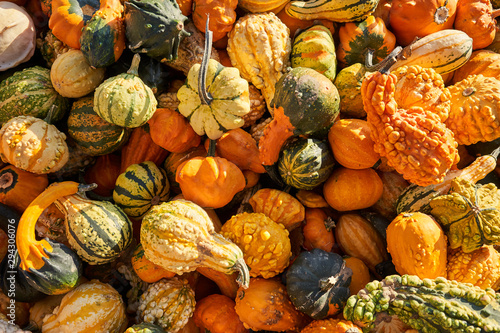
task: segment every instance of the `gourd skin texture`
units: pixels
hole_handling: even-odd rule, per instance
[[[498,79],[500,78],[500,53],[485,49],[481,49],[473,52],[467,63],[462,66],[454,72],[452,83],[454,84],[461,81],[465,79],[470,75],[475,74],[481,74],[486,77],[494,77]]]
[[[215,140],[221,137],[224,131],[241,127],[244,123],[243,116],[250,112],[250,103],[248,83],[245,79],[241,78],[239,70],[233,67],[225,67],[220,64],[216,60],[210,59],[208,65],[206,81],[207,83],[207,91],[213,99],[209,105],[202,104],[199,94],[198,87],[200,64],[196,64],[192,66],[187,76],[186,83],[178,90],[177,95],[179,102],[178,110],[184,116],[189,119],[191,125],[196,133],[201,136],[206,134],[210,139]]]
[[[491,333],[500,331],[500,299],[491,288],[484,290],[480,288],[441,277],[434,279],[421,279],[413,275],[391,275],[380,281],[374,280],[356,295],[351,296],[348,300],[343,313],[345,319],[352,321],[367,331],[374,327],[376,318],[380,313],[385,312],[390,315],[395,314],[405,323],[423,333],[454,332],[480,332]]]
[[[275,222],[265,215],[261,213],[242,213],[235,215],[222,226],[221,235],[232,241],[241,248],[244,254],[245,261],[250,269],[250,276],[255,277],[260,276],[264,278],[270,278],[284,271],[288,264],[291,257],[291,245],[287,230],[282,225]]]

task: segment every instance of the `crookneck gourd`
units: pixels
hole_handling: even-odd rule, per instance
[[[424,186],[441,182],[446,174],[459,160],[457,145],[452,132],[443,124],[439,116],[432,110],[418,106],[411,106],[407,108],[402,108],[395,97],[397,91],[398,77],[394,74],[388,74],[387,69],[395,59],[394,55],[400,51],[398,47],[386,60],[379,70],[372,74],[363,81],[361,90],[364,106],[367,113],[367,118],[371,131],[371,137],[375,143],[374,148],[376,152],[387,159],[387,164],[403,175],[404,178],[413,183]],[[431,84],[434,81],[431,76],[426,76]],[[413,83],[414,88],[418,87]]]
[[[491,333],[500,331],[500,297],[493,289],[489,288],[485,290],[471,285],[439,277],[435,279],[421,279],[413,275],[391,275],[380,281],[375,280],[367,284],[365,288],[349,298],[343,312],[345,319],[350,320],[361,327],[365,333],[373,328],[378,317],[382,315],[397,315],[399,319],[420,332],[478,332]]]
[[[46,208],[58,199],[66,195],[72,195],[80,191],[91,189],[91,186],[81,185],[75,182],[66,181],[59,183],[55,183],[50,186],[36,198],[26,209],[21,217],[16,235],[16,243],[21,262],[19,266],[19,269],[34,288],[46,294],[60,294],[65,293],[75,287],[82,273],[82,264],[80,259],[75,252],[66,246],[48,239],[37,240],[35,234],[35,227],[37,219]]]
[[[192,271],[201,266],[210,268],[228,274],[238,271],[240,275],[238,281],[240,285],[247,287],[249,282],[249,271],[243,257],[243,253],[237,245],[215,232],[212,221],[204,209],[192,202],[180,199],[156,205],[144,216],[141,227],[140,236],[140,241],[143,245],[146,258],[158,265],[172,272],[179,274]]]
[[[495,245],[500,244],[500,232],[498,228],[500,221],[500,192],[494,183],[490,183],[483,185],[476,185],[466,180],[459,178],[455,178],[452,182],[449,194],[438,196],[430,201],[431,213],[443,227],[448,237],[450,248],[454,249],[460,247],[467,253],[478,249],[484,245]]]

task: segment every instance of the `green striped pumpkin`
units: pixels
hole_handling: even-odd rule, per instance
[[[67,122],[68,126],[68,134],[81,149],[85,153],[92,156],[106,155],[115,151],[120,148],[123,143],[127,141],[129,132],[126,128],[115,125],[106,121],[96,114],[93,108],[93,96],[87,96],[76,100],[73,104],[69,114]]]
[[[151,118],[157,107],[157,101],[151,88],[150,89],[138,75],[138,69],[140,60],[140,56],[136,53],[133,58],[131,66],[128,71],[109,78],[99,85],[96,89],[94,95],[94,111],[105,120],[121,127],[134,128],[142,126]]]
[[[50,77],[50,70],[40,66],[33,66],[16,72],[1,82],[0,83],[0,123],[2,124],[17,116],[26,115],[44,119],[54,104],[58,108],[51,114],[51,123],[61,119],[70,107],[70,103],[69,99],[60,95],[53,87]]]
[[[363,20],[375,10],[379,2],[378,0],[311,0],[309,1],[291,1],[285,8],[286,12],[289,16],[303,20],[327,19],[336,22],[351,22]]]
[[[116,205],[108,201],[95,201],[78,194],[74,194],[57,200],[56,204],[66,215],[65,228],[69,244],[82,260],[92,265],[103,264],[116,260],[131,243],[132,239],[132,223],[124,212]]]
[[[327,180],[333,170],[334,164],[334,157],[328,144],[324,141],[311,138],[299,138],[289,143],[283,148],[278,161],[278,171],[284,183],[297,189],[310,190],[316,187]]]
[[[116,181],[113,193],[113,199],[118,206],[122,208],[125,213],[132,218],[138,219],[143,217],[153,206],[162,202],[166,202],[169,198],[170,192],[170,188],[167,176],[165,171],[157,166],[151,160],[137,164],[133,164],[128,167],[125,172],[119,175]]]

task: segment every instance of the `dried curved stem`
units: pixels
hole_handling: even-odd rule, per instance
[[[206,79],[208,67],[208,63],[210,58],[211,53],[212,39],[213,33],[209,29],[209,15],[207,14],[206,28],[205,35],[205,47],[201,65],[199,73],[198,86],[198,90],[200,99],[202,104],[206,105],[210,105],[213,99],[207,91],[206,88]]]

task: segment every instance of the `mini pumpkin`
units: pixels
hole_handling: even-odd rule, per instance
[[[210,30],[214,32],[213,37],[213,42],[217,42],[227,35],[232,29],[237,17],[236,10],[239,0],[233,0],[217,1],[209,0],[193,0],[193,4],[192,19],[196,27],[202,32],[204,32],[207,25],[207,17],[210,17],[208,26]]]
[[[495,38],[496,32],[496,22],[495,17],[500,15],[500,10],[494,10],[491,1],[483,0],[460,0],[457,5],[456,16],[454,23],[454,28],[463,31],[473,39],[473,49],[475,50],[484,48],[490,45]]]
[[[238,316],[235,310],[235,306],[236,304],[234,300],[226,296],[218,294],[212,294],[203,298],[197,302],[193,316],[196,324],[200,329],[208,330],[212,333],[225,333],[229,332],[236,333],[246,333],[247,331]]]

